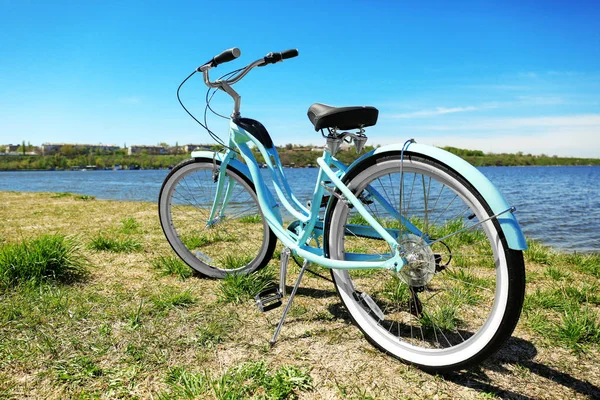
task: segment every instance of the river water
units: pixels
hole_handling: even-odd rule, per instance
[[[582,166],[578,167],[484,167],[480,169],[502,192],[509,204],[517,207],[516,215],[526,235],[563,251],[600,252],[600,167]],[[100,199],[157,202],[159,191],[163,181],[169,171],[164,170],[114,171],[34,171],[0,172],[0,191],[67,192],[91,195]],[[317,172],[314,168],[284,170],[298,199],[308,199],[312,193]]]

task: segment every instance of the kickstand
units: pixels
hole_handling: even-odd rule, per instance
[[[272,338],[269,343],[272,347],[276,343],[278,336],[283,325],[284,321],[291,306],[296,293],[305,272],[309,264],[308,260],[304,260],[300,273],[297,279],[289,298],[280,320],[278,324],[275,332]]]

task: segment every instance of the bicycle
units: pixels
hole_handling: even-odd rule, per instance
[[[422,145],[411,139],[402,144],[384,146],[368,152],[349,165],[342,164],[335,156],[343,143],[352,143],[359,153],[367,140],[365,128],[377,124],[377,108],[363,106],[338,108],[316,103],[309,107],[308,118],[325,140],[323,155],[317,159],[319,170],[312,197],[306,205],[294,196],[271,137],[261,122],[240,115],[241,97],[232,87],[253,69],[298,56],[297,50],[272,53],[214,81],[209,78],[210,69],[239,57],[240,49],[234,48],[225,51],[199,67],[181,83],[178,90],[195,72],[201,72],[207,87],[207,109],[215,92],[221,89],[233,98],[234,108],[229,120],[229,141],[220,151],[198,150],[191,153],[192,158],[175,166],[163,183],[159,198],[159,218],[167,239],[177,255],[193,269],[208,277],[222,278],[228,274],[251,273],[264,267],[272,258],[277,240],[282,242],[279,286],[269,288],[256,297],[257,306],[264,311],[280,306],[286,293],[285,281],[290,254],[304,261],[271,342],[275,343],[308,264],[318,264],[329,269],[338,294],[354,322],[374,346],[396,358],[432,372],[448,372],[476,364],[493,354],[511,335],[519,319],[525,291],[525,272],[522,252],[527,246],[513,211],[494,186],[476,169],[458,157],[438,148]],[[262,155],[275,192],[269,190],[252,149]],[[281,206],[294,218],[284,223]],[[215,138],[214,132],[191,115]]]

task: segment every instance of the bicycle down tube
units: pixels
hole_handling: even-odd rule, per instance
[[[393,234],[392,230],[382,227],[380,223],[367,212],[362,203],[341,181],[337,174],[329,166],[332,162],[332,155],[325,149],[323,156],[318,161],[320,168],[317,182],[314,191],[310,210],[301,205],[299,201],[294,196],[282,170],[280,160],[270,152],[257,140],[231,121],[230,126],[231,141],[239,150],[247,165],[261,205],[269,204],[266,195],[267,188],[261,174],[260,169],[247,143],[251,142],[259,149],[273,177],[274,187],[280,201],[289,213],[306,226],[295,234],[283,227],[281,214],[277,208],[260,207],[271,228],[284,245],[294,250],[299,256],[326,267],[340,269],[357,269],[384,268],[399,271],[405,263],[401,256],[401,252],[397,242],[398,236]],[[319,206],[323,197],[325,189],[321,184],[326,176],[348,201],[372,227],[364,229],[373,229],[389,246],[392,254],[385,254],[389,259],[380,262],[373,259],[381,259],[383,255],[354,255],[351,260],[333,260],[324,256],[322,249],[313,247],[305,244],[309,239],[318,220]],[[224,209],[228,196],[223,194],[224,189],[225,173],[228,162],[234,153],[229,149],[219,169],[217,192],[213,206],[213,211],[222,203]],[[302,207],[298,212],[284,196],[284,190],[296,205]],[[374,197],[380,199],[375,190],[371,188],[369,193],[375,193]],[[280,186],[280,179],[283,184],[283,190]],[[339,161],[333,165],[340,166]]]

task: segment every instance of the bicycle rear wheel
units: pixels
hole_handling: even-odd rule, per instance
[[[276,243],[276,237],[269,227],[260,209],[253,184],[242,174],[228,165],[226,171],[224,192],[231,191],[224,207],[224,201],[220,202],[213,220],[209,221],[210,212],[213,205],[218,183],[213,178],[213,160],[203,159],[190,159],[179,164],[169,173],[162,186],[159,197],[159,217],[162,228],[169,243],[180,258],[195,270],[210,277],[221,278],[227,274],[238,273],[250,273],[264,267],[271,259]]]
[[[375,156],[366,161],[362,169],[349,174],[345,183],[364,203],[369,212],[385,227],[397,233],[407,263],[399,273],[381,269],[344,271],[332,270],[333,279],[340,297],[353,319],[372,344],[395,357],[433,372],[445,372],[460,369],[478,363],[496,351],[512,333],[519,318],[524,296],[525,276],[522,252],[508,249],[503,233],[482,196],[461,176],[439,162],[405,152],[401,176],[400,154]],[[327,212],[326,242],[329,256],[334,259],[347,259],[352,254],[367,254],[376,259],[390,258],[389,246],[376,234],[365,234],[364,225],[368,225],[355,209],[335,197]]]

